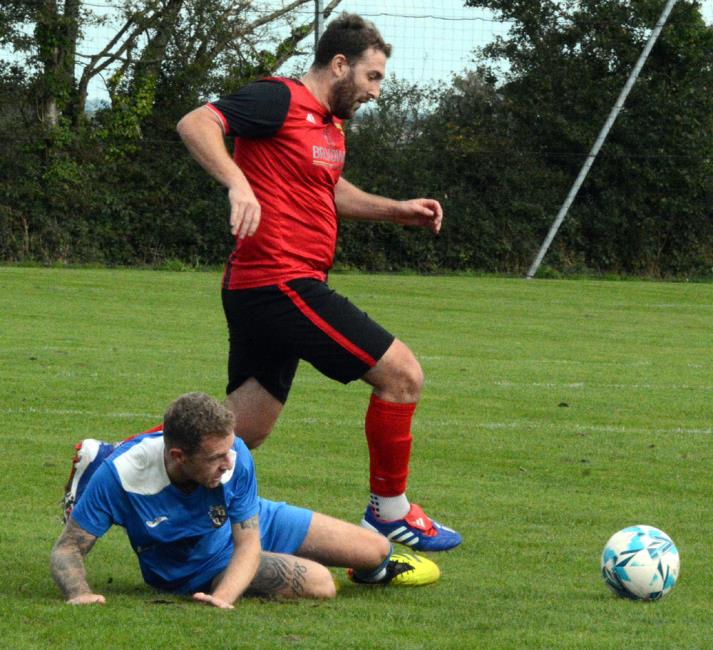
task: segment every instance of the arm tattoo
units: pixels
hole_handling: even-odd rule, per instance
[[[248,529],[254,529],[259,528],[259,520],[258,515],[256,515],[244,521],[242,521],[237,524],[241,530]]]
[[[71,518],[53,548],[50,563],[52,576],[67,600],[85,593],[91,593],[91,589],[86,581],[86,573],[84,563],[84,559],[95,543],[97,538],[80,528]]]
[[[308,567],[299,563],[297,558],[290,556],[267,555],[263,553],[260,560],[260,565],[248,591],[250,595],[272,598],[281,595],[301,596],[304,592],[305,575]]]

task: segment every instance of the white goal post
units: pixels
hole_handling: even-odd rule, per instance
[[[636,64],[632,70],[620,94],[611,111],[578,175],[558,213],[535,259],[527,272],[526,279],[532,279],[537,272],[550,246],[591,167],[612,126],[623,106],[629,93],[638,77],[677,0],[668,0]]]

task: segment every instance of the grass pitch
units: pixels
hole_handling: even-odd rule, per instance
[[[0,640],[8,648],[428,648],[619,648],[631,643],[666,648],[710,648],[713,570],[711,478],[713,418],[713,288],[709,285],[635,282],[537,281],[492,278],[334,275],[332,284],[410,345],[422,363],[428,380],[415,420],[410,497],[465,537],[461,549],[434,556],[444,574],[435,586],[409,590],[354,587],[336,570],[341,595],[332,602],[275,603],[247,600],[228,613],[156,593],[145,587],[122,530],[116,529],[98,543],[87,560],[90,583],[108,598],[106,607],[71,608],[63,604],[48,572],[48,553],[60,530],[58,505],[74,442],[84,437],[121,438],[157,423],[168,403],[181,392],[199,389],[220,397],[224,392],[227,338],[220,305],[217,273],[0,268],[0,412],[2,523],[0,529]],[[255,456],[262,493],[358,522],[367,497],[367,454],[361,423],[370,390],[358,383],[342,388],[303,364],[279,426]],[[658,526],[672,536],[681,553],[682,577],[673,592],[660,603],[627,602],[611,596],[599,576],[599,553],[614,531],[637,522]]]

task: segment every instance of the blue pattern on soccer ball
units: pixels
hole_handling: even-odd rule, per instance
[[[629,551],[638,551],[643,549],[644,547],[643,537],[645,536],[645,533],[639,530],[638,531],[638,527],[633,527],[637,529],[637,531],[635,535],[631,537],[629,544],[626,550]]]
[[[657,600],[666,595],[676,584],[679,570],[679,560],[678,551],[672,540],[663,532],[653,527],[640,525],[622,529],[610,538],[602,553],[601,562],[601,574],[608,587],[619,596],[632,599]]]
[[[622,566],[617,566],[613,569],[615,574],[619,579],[622,582],[630,581],[630,578],[626,571],[626,569]]]

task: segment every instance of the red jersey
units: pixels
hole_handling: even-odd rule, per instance
[[[246,176],[261,207],[261,220],[255,235],[236,241],[236,247],[230,256],[223,278],[223,288],[240,289],[269,285],[305,277],[323,280],[332,264],[336,245],[337,223],[334,189],[342,170],[346,153],[342,121],[329,113],[301,82],[285,79],[270,79],[250,84],[235,94],[208,105],[221,118],[226,135],[235,135],[234,160]]]

